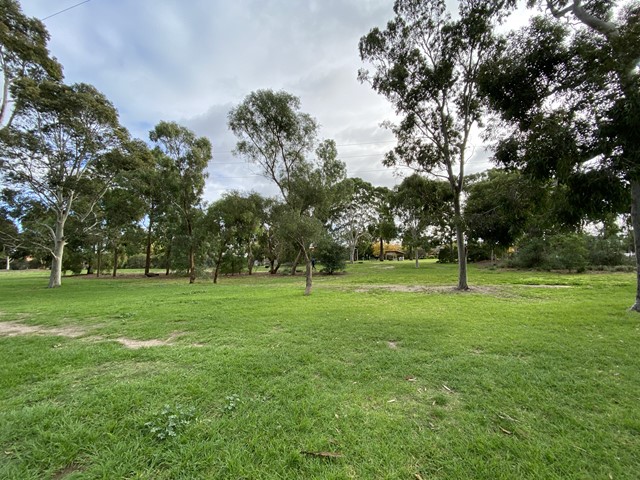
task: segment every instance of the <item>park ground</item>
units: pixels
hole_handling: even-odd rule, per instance
[[[115,278],[66,277],[60,289],[47,290],[47,272],[1,272],[0,277],[0,473],[2,479],[331,479],[638,479],[640,471],[640,315],[627,311],[635,296],[634,273],[563,274],[470,267],[471,292],[455,293],[456,266],[426,263],[416,270],[409,261],[355,264],[343,275],[315,277],[313,296],[303,297],[304,277],[258,275],[224,278],[216,285],[205,278],[190,286],[185,278],[122,276]]]

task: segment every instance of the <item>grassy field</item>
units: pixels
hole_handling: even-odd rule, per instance
[[[345,275],[316,277],[313,296],[303,298],[304,278],[258,275],[222,279],[217,286],[205,279],[191,286],[184,278],[64,278],[62,289],[46,290],[46,273],[2,272],[0,279],[0,479],[352,479],[640,479],[640,315],[626,311],[634,299],[634,274],[559,274],[470,268],[471,293],[455,293],[448,287],[456,281],[456,266],[425,264],[417,271],[410,261],[354,264]]]

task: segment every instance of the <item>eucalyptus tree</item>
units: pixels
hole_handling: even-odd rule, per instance
[[[11,123],[14,115],[12,107],[12,90],[15,83],[23,78],[27,78],[38,81],[45,80],[62,80],[62,69],[59,63],[51,57],[47,47],[49,35],[43,23],[39,19],[27,17],[22,11],[19,2],[15,0],[0,0],[0,69],[1,73],[0,114],[0,126],[5,126]]]
[[[494,37],[493,26],[501,19],[500,2],[493,0],[460,0],[456,17],[448,12],[446,0],[396,0],[394,7],[395,17],[388,23],[385,31],[374,27],[359,43],[360,57],[373,67],[373,71],[361,70],[359,76],[361,81],[370,83],[372,88],[390,101],[401,118],[399,125],[389,125],[398,140],[397,148],[387,154],[385,161],[387,165],[405,164],[422,173],[442,176],[448,181],[453,195],[455,215],[453,219],[458,247],[459,278],[457,289],[468,290],[466,259],[465,232],[462,211],[461,195],[464,187],[465,168],[475,130],[481,125],[482,110],[478,95],[477,76],[479,67],[493,52]]]
[[[190,283],[194,283],[196,278],[195,254],[196,250],[194,230],[205,184],[207,164],[212,157],[212,149],[210,141],[204,137],[198,137],[190,130],[173,122],[166,122],[162,121],[150,133],[150,139],[155,144],[158,151],[171,161],[164,184],[168,190],[172,204],[177,208],[184,223],[184,230],[188,253],[188,270]]]
[[[92,86],[85,84],[66,85],[50,81],[36,82],[30,79],[23,79],[15,86],[16,100],[13,123],[0,133],[0,140],[6,161],[2,174],[5,181],[16,189],[41,216],[31,224],[38,234],[40,247],[48,249],[53,259],[49,287],[61,286],[62,261],[65,243],[65,225],[70,214],[82,219],[87,219],[120,170],[130,168],[131,158],[125,154],[123,146],[128,139],[128,133],[119,123],[116,108]]]
[[[418,174],[414,174],[404,179],[399,185],[394,188],[391,205],[394,215],[400,219],[400,228],[403,233],[403,244],[410,246],[414,253],[415,267],[419,269],[419,258],[418,251],[419,247],[425,244],[427,229],[429,227],[431,219],[428,214],[429,210],[427,206],[433,199],[431,184],[429,180]]]
[[[543,14],[533,18],[528,26],[507,36],[496,51],[495,58],[485,64],[481,77],[482,88],[492,108],[499,113],[502,124],[495,157],[498,162],[517,168],[538,178],[549,179],[566,189],[571,204],[585,216],[596,217],[630,210],[635,234],[638,269],[636,299],[633,310],[640,311],[640,178],[640,70],[640,8],[636,2],[550,0],[542,2],[529,2],[530,7],[537,3],[543,7]]]
[[[339,208],[333,220],[337,234],[346,242],[349,252],[349,261],[353,264],[356,258],[356,253],[357,247],[364,239],[372,239],[368,229],[369,225],[376,223],[377,213],[375,202],[375,187],[371,184],[359,178],[347,178],[345,181],[345,195],[338,203]]]
[[[317,162],[307,160],[316,145],[318,124],[311,116],[300,111],[300,99],[288,93],[269,90],[258,90],[250,94],[237,106],[230,111],[228,118],[229,127],[239,139],[234,153],[248,159],[260,167],[263,175],[275,183],[286,206],[279,221],[279,229],[296,244],[306,261],[306,282],[305,295],[310,295],[312,286],[312,269],[311,246],[324,229],[324,224],[330,216],[330,204],[327,200],[345,175],[346,168],[337,158],[336,144],[330,141],[321,144],[316,151]]]

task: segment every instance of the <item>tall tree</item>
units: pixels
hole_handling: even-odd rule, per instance
[[[106,98],[92,86],[84,84],[67,85],[46,81],[38,83],[23,78],[17,91],[14,122],[0,133],[0,140],[7,161],[2,174],[7,182],[15,187],[42,215],[37,223],[41,238],[41,246],[49,251],[53,258],[49,287],[61,286],[62,261],[65,243],[65,225],[70,214],[86,219],[120,170],[129,167],[130,158],[121,151],[129,135],[119,123],[116,110]]]
[[[13,117],[11,105],[12,101],[12,88],[15,82],[23,78],[27,78],[37,81],[46,80],[62,80],[62,69],[59,63],[50,56],[47,46],[49,35],[41,20],[25,16],[17,0],[0,0],[0,66],[2,86],[0,96],[0,126],[5,126],[11,123]]]
[[[578,213],[590,217],[604,216],[623,210],[629,211],[629,202],[637,247],[640,247],[640,122],[640,6],[635,2],[550,0],[540,3],[547,14],[533,18],[529,26],[505,38],[493,59],[485,64],[481,77],[482,89],[494,109],[499,113],[505,129],[496,149],[496,160],[540,178],[550,178],[564,188]],[[636,248],[638,267],[636,300],[632,309],[640,312],[640,248]]]
[[[344,164],[338,161],[335,143],[328,141],[321,144],[316,151],[317,161],[315,165],[306,158],[316,144],[318,126],[316,121],[309,115],[300,111],[300,100],[291,94],[269,90],[259,90],[248,95],[241,104],[231,110],[228,117],[230,128],[238,138],[236,154],[243,156],[260,166],[264,175],[276,184],[288,211],[282,213],[281,230],[297,245],[306,262],[306,282],[305,295],[310,295],[312,286],[312,265],[311,248],[314,241],[322,231],[325,223],[330,218],[330,204],[327,200],[345,174]]]
[[[461,195],[464,187],[465,167],[474,130],[481,124],[482,111],[476,84],[479,67],[491,53],[494,40],[493,27],[500,17],[500,2],[488,0],[460,0],[456,19],[448,12],[445,0],[397,0],[394,6],[395,18],[388,23],[385,31],[375,28],[359,42],[361,60],[372,64],[374,71],[360,70],[359,80],[369,82],[376,91],[388,99],[402,119],[398,125],[389,125],[399,141],[397,147],[386,156],[385,164],[390,165],[404,164],[424,173],[442,176],[448,181],[454,198],[454,223],[458,248],[459,279],[457,289],[468,290],[466,259],[465,232],[462,214]]]
[[[212,149],[210,141],[204,137],[198,137],[190,130],[173,122],[166,122],[162,121],[150,133],[150,139],[154,142],[161,153],[171,160],[172,164],[167,181],[167,186],[171,186],[169,190],[173,195],[172,201],[179,210],[184,223],[185,233],[188,244],[188,270],[190,283],[194,283],[196,278],[195,254],[196,250],[194,231],[198,209],[200,205],[205,184],[206,174],[205,170],[209,161],[212,157]]]

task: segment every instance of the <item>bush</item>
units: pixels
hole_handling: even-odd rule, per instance
[[[334,272],[344,270],[346,267],[346,260],[348,256],[347,248],[330,238],[326,238],[319,242],[312,254],[323,267],[322,272],[324,273],[333,274]]]
[[[590,265],[609,266],[622,265],[626,263],[624,243],[620,238],[614,237],[607,238],[589,237],[587,243],[589,261]]]
[[[458,259],[458,253],[457,246],[452,247],[446,246],[439,250],[438,255],[438,263],[457,263]]]
[[[137,269],[141,269],[145,268],[146,254],[140,253],[142,254],[136,254],[128,257],[125,263],[124,268]]]

